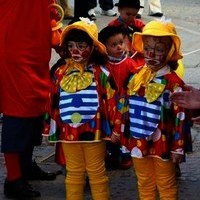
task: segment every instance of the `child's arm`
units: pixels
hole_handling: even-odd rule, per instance
[[[50,87],[50,91],[48,105],[48,112],[46,115],[45,128],[45,132],[46,136],[48,136],[50,142],[58,139],[59,131],[59,125],[60,119],[58,115],[59,97],[59,87],[58,74],[59,68],[63,66],[65,63],[65,61],[61,59],[59,59],[55,65],[51,68],[50,74],[51,78]]]
[[[102,97],[101,104],[101,110],[104,116],[109,123],[111,128],[111,132],[107,137],[106,139],[108,139],[115,143],[116,142],[118,142],[120,138],[121,126],[121,114],[122,113],[118,112],[118,107],[119,94],[117,93],[116,86],[114,80],[109,72],[107,71],[109,73],[100,73],[102,74],[100,79],[101,79],[102,90],[100,92]],[[104,71],[108,68],[104,67]]]
[[[172,104],[173,111],[174,115],[174,122],[173,127],[174,125],[174,131],[172,147],[171,151],[172,155],[172,159],[174,163],[178,163],[182,162],[182,158],[185,153],[185,152],[192,151],[191,131],[191,122],[188,116],[187,110],[183,108],[177,106],[177,104]]]

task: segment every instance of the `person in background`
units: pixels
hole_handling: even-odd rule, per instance
[[[160,199],[178,199],[178,187],[176,177],[175,163],[180,163],[185,153],[186,135],[190,134],[189,120],[186,110],[170,102],[170,96],[173,92],[182,91],[184,87],[184,81],[174,72],[178,65],[178,60],[182,58],[180,47],[181,42],[180,37],[176,34],[174,24],[166,21],[150,21],[143,29],[142,33],[135,31],[133,38],[133,45],[136,50],[143,53],[146,63],[139,71],[131,77],[127,86],[129,98],[130,136],[125,145],[131,151],[131,155],[133,159],[133,164],[137,179],[139,194],[140,199],[148,199],[153,200],[157,199],[157,190]]]
[[[161,4],[160,0],[148,0],[148,15],[151,16],[158,17],[162,17],[163,15],[162,11]],[[140,5],[141,3],[142,9],[141,7],[137,15],[137,18],[141,18],[143,13],[144,8],[144,4],[145,0],[140,0]]]
[[[113,17],[111,16],[116,16],[117,14],[113,9],[114,6],[113,1],[114,0],[99,0],[99,4],[101,9],[101,14],[104,15],[109,16]],[[91,20],[96,20],[95,8],[97,5],[97,0],[88,0],[88,13]]]
[[[145,24],[144,22],[138,19],[136,19],[136,16],[140,8],[141,8],[139,0],[118,0],[120,1],[114,5],[118,7],[118,11],[120,15],[115,19],[108,23],[110,24],[107,25],[112,26],[119,26],[124,29],[125,37],[126,48],[125,50],[129,56],[130,57],[139,64],[136,66],[141,67],[144,63],[143,55],[139,53],[132,48],[132,38],[134,31],[141,32]]]
[[[64,154],[64,161],[66,161],[66,171],[67,171],[65,183],[66,187],[66,200],[83,199],[86,173],[88,177],[93,199],[96,200],[109,199],[109,193],[108,178],[106,174],[105,163],[105,140],[108,139],[114,142],[119,142],[119,137],[118,133],[121,128],[120,120],[121,116],[116,114],[116,91],[111,86],[109,72],[103,65],[107,62],[107,55],[105,46],[98,40],[98,32],[96,24],[87,18],[81,18],[80,20],[69,25],[63,30],[61,37],[61,46],[63,50],[62,56],[65,62],[55,70],[53,75],[50,102],[50,109],[49,113],[51,117],[49,136],[49,142],[59,142],[62,146],[62,151]],[[116,117],[111,126],[111,114]]]
[[[96,0],[83,0],[85,1],[79,0],[75,0],[74,3],[74,17],[71,22],[72,23],[79,20],[80,17],[86,17],[93,21],[96,20],[95,8],[97,5],[97,4]],[[116,16],[117,14],[113,9],[113,0],[103,0],[99,1],[100,6],[102,9],[102,10],[101,14],[103,15],[112,16]]]
[[[73,17],[71,9],[69,4],[69,0],[59,0],[59,3],[63,9],[64,13],[64,19],[73,19]]]
[[[91,20],[92,20],[92,17],[88,14],[89,6],[89,0],[74,0],[74,16],[70,22],[67,24],[71,24],[73,23],[80,20],[79,18],[81,17],[88,18]]]
[[[108,54],[109,59],[106,65],[112,76],[117,87],[116,89],[120,96],[124,96],[126,93],[126,84],[131,74],[137,72],[137,64],[134,60],[127,56],[125,49],[126,49],[124,28],[118,26],[107,26],[100,31],[99,36],[99,41],[103,43],[106,47]],[[129,169],[132,165],[132,161],[130,158],[130,152],[123,147],[119,143],[115,144],[107,140],[107,150],[106,163],[107,169]],[[127,116],[127,109],[124,109],[123,113],[123,117],[126,118]],[[120,104],[120,98],[118,103]],[[125,129],[127,130],[126,124]],[[119,149],[124,149],[122,150]]]
[[[0,69],[2,73],[0,75],[0,113],[3,113],[3,119],[1,141],[1,151],[4,155],[5,161],[5,165],[7,172],[4,184],[4,194],[10,198],[26,199],[40,196],[40,192],[33,189],[27,180],[55,180],[56,174],[43,171],[32,158],[34,146],[42,144],[42,136],[44,115],[47,110],[47,105],[49,93],[49,85],[50,81],[49,74],[49,63],[51,55],[51,30],[49,5],[55,1],[41,0],[30,1],[20,0],[16,1],[8,0],[6,1],[1,1],[0,12],[0,23],[2,26],[0,33]]]

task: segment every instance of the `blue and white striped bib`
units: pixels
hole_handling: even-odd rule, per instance
[[[161,98],[159,98],[155,101],[151,103],[147,102],[145,97],[140,97],[136,95],[132,95],[134,96],[130,96],[129,102],[129,106],[130,110],[129,109],[130,119],[130,132],[132,136],[132,137],[139,138],[143,138],[151,135],[157,128],[160,120],[161,110]]]
[[[95,117],[99,106],[98,94],[97,93],[96,84],[94,81],[89,87],[83,90],[73,93],[68,93],[64,91],[61,88],[60,95],[60,100],[59,104],[60,114],[62,121],[68,124],[72,127],[78,127],[87,122]]]

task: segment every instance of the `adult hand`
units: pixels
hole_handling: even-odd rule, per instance
[[[189,109],[196,109],[200,108],[200,90],[197,89],[191,86],[186,85],[185,88],[188,91],[176,92],[172,93],[170,97],[170,100],[174,103],[181,107]]]

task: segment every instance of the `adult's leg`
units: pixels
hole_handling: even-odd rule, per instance
[[[21,137],[24,135],[24,131],[23,127],[24,122],[23,119],[14,117],[6,116],[4,115],[3,119],[2,134],[2,139],[1,150],[4,154],[5,161],[7,172],[7,177],[4,184],[4,194],[9,197],[14,198],[22,198],[37,197],[41,195],[38,191],[34,191],[27,182],[23,179],[22,175],[23,171],[22,171],[20,159],[21,157],[21,153],[24,149],[24,145],[25,145],[28,138],[24,137]]]
[[[113,9],[113,8],[114,7],[113,0],[99,0],[99,4],[101,9],[105,11]]]
[[[97,0],[88,0],[88,9],[90,10],[91,9],[95,9],[93,8],[97,7]]]
[[[4,115],[3,119],[2,134],[2,138],[1,142],[2,142],[1,146],[1,150],[4,154],[6,167],[7,171],[7,180],[9,181],[13,181],[22,178],[22,176],[23,170],[22,170],[20,161],[21,159],[21,153],[25,151],[25,145],[29,139],[29,135],[27,138],[24,134],[24,119],[22,118],[13,117]]]
[[[142,15],[144,10],[144,9],[145,8],[140,8],[138,12],[138,14]],[[140,0],[140,6],[143,6],[144,7],[144,0]]]
[[[60,0],[60,4],[64,11],[64,15],[66,15],[63,17],[67,18],[72,17],[72,13],[71,9],[69,5],[69,0]]]
[[[93,20],[96,20],[95,8],[97,5],[97,0],[88,0],[88,16],[91,20],[95,21]]]
[[[5,164],[7,172],[7,181],[14,181],[19,179],[23,176],[22,175],[20,163],[20,157],[19,153],[4,153]],[[16,167],[13,167],[14,166]]]
[[[88,17],[88,12],[89,8],[88,4],[88,0],[83,0],[85,1],[81,0],[75,0],[74,3],[74,17],[78,19],[80,17]]]
[[[147,14],[151,15],[157,13],[162,13],[161,4],[160,0],[148,0],[149,8],[149,13]]]
[[[26,134],[30,135],[27,139],[26,143],[23,150],[20,155],[20,159],[22,172],[23,176],[26,180],[53,180],[57,177],[55,173],[46,172],[41,169],[33,159],[33,151],[35,146],[37,146],[41,145],[42,141],[42,134],[44,127],[44,117],[42,116],[38,116],[40,117],[36,117],[24,119],[24,124],[23,128],[24,130],[24,134]]]

